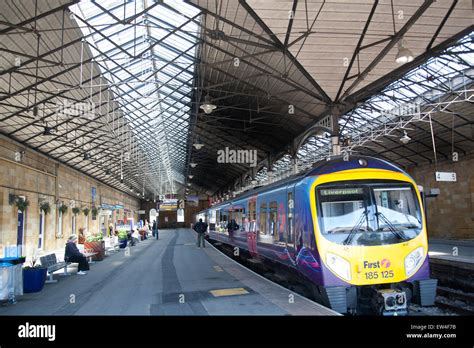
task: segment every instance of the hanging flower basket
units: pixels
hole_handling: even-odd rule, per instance
[[[62,215],[66,214],[66,213],[68,209],[68,208],[65,204],[61,204],[63,205],[59,206],[58,210],[62,213]]]
[[[89,208],[85,207],[86,208],[82,208],[84,209],[82,210],[85,216],[87,217],[90,211]]]
[[[29,205],[29,203],[28,199],[25,199],[18,197],[15,202],[15,204],[19,211],[20,211],[24,212]]]
[[[80,208],[76,207],[72,208],[72,211],[74,215],[78,215],[80,212]]]
[[[50,213],[51,209],[49,202],[45,201],[40,204],[40,211],[43,211],[45,215]]]
[[[94,206],[91,210],[92,216],[95,218],[98,214],[98,209],[95,207]]]

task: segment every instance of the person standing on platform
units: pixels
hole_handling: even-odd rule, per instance
[[[197,245],[200,249],[202,243],[202,247],[205,248],[205,240],[204,242],[205,233],[207,230],[208,225],[201,220],[203,219],[199,219],[199,222],[195,224],[196,225],[192,228],[197,232],[198,236],[197,241]]]
[[[156,220],[154,220],[153,223],[152,229],[153,233],[153,237],[155,237],[157,241],[158,239],[158,226]]]

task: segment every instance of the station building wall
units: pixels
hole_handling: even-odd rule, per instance
[[[4,256],[4,247],[17,244],[18,209],[11,201],[12,196],[24,196],[30,203],[26,210],[24,224],[24,244],[25,248],[22,254],[28,257],[38,246],[40,223],[40,202],[45,201],[49,202],[51,209],[50,213],[45,215],[43,252],[63,248],[69,236],[74,233],[78,234],[79,228],[86,228],[89,234],[101,232],[101,220],[107,227],[110,222],[114,223],[127,217],[137,219],[140,201],[136,198],[97,181],[71,168],[56,162],[32,150],[18,144],[4,137],[0,137],[0,257]],[[95,206],[99,207],[102,203],[123,205],[124,209],[107,211],[99,209],[99,214],[94,220],[90,211],[87,218],[82,211],[84,207],[92,208],[92,191],[95,187]],[[62,236],[59,236],[59,213],[57,205],[60,201],[69,207],[62,219]],[[73,200],[75,206],[82,209],[76,217],[75,230],[72,230],[73,215],[71,205]],[[18,163],[15,159],[15,153],[23,150],[24,154]]]
[[[439,188],[440,194],[436,197],[430,197],[426,198],[426,202],[428,226],[428,234],[430,238],[453,239],[474,239],[474,153],[465,157],[461,157],[459,162],[446,162],[438,163],[437,167],[434,164],[415,167],[408,169],[409,174],[413,176],[418,185],[422,185],[427,194],[431,188]],[[455,172],[457,176],[457,182],[439,182],[435,180],[435,171],[446,172]]]

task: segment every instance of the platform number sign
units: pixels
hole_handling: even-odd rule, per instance
[[[457,178],[456,173],[452,172],[437,172],[435,173],[436,181],[457,182]]]

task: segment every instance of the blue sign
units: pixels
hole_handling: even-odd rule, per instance
[[[92,204],[94,204],[96,199],[96,188],[94,187],[93,186],[91,190],[92,198]]]
[[[18,213],[18,219],[17,232],[17,236],[18,258],[23,252],[22,247],[23,247],[24,227],[24,212],[23,212],[19,210]]]

